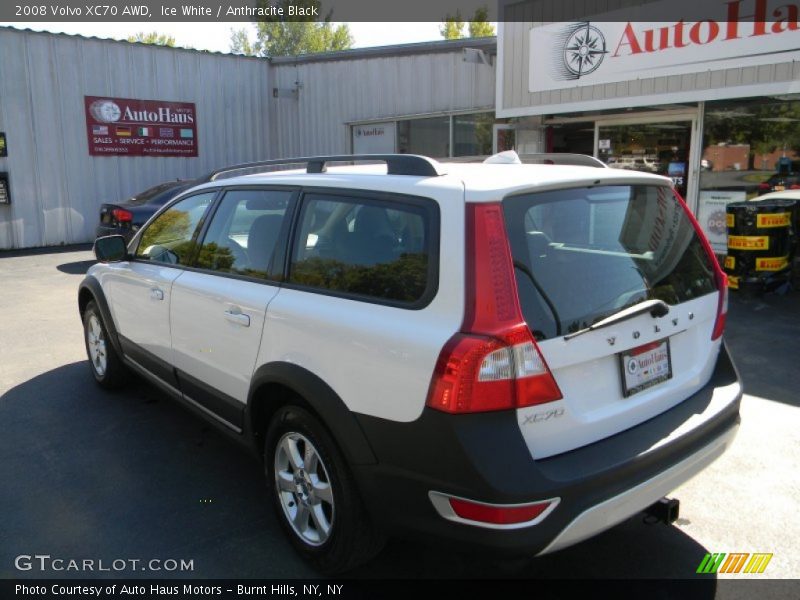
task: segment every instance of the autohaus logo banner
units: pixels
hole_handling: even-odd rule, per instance
[[[198,157],[195,103],[190,103],[89,96],[84,96],[89,153],[93,156],[114,155],[141,156],[169,156]]]
[[[800,3],[783,0],[741,0],[704,2],[704,18],[700,20],[683,19],[682,14],[698,15],[696,6],[684,0],[668,0],[647,5],[647,16],[672,17],[666,20],[636,20],[636,11],[605,13],[595,20],[567,23],[554,23],[530,29],[529,92],[536,92],[696,72],[800,60]]]

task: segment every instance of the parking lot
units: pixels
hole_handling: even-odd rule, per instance
[[[261,578],[315,577],[314,573],[293,553],[270,510],[258,462],[140,380],[119,393],[104,392],[95,385],[87,367],[76,300],[77,286],[94,257],[83,247],[51,252],[0,253],[0,482],[0,578],[91,577],[92,573],[19,570],[14,561],[20,555],[46,554],[66,558],[193,561],[191,571],[125,570],[118,575],[128,577]],[[800,522],[797,517],[800,494],[800,291],[786,295],[747,299],[732,297],[726,337],[745,385],[740,432],[731,450],[699,476],[671,494],[681,500],[681,519],[673,526],[646,524],[640,515],[588,542],[515,568],[503,568],[494,562],[405,541],[391,542],[377,560],[352,575],[359,577],[392,578],[540,577],[692,578],[705,553],[774,553],[765,574],[747,577],[790,579],[800,574]],[[793,582],[778,582],[788,593]]]

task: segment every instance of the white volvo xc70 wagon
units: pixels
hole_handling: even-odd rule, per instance
[[[185,192],[155,214],[126,247],[120,236],[98,239],[95,250],[99,260],[79,287],[79,306],[92,373],[100,386],[117,387],[133,371],[262,456],[272,504],[294,547],[323,572],[342,572],[374,556],[386,535],[419,536],[511,555],[547,554],[585,539],[648,507],[716,459],[731,442],[739,424],[740,383],[722,339],[727,307],[726,279],[698,225],[666,178],[643,173],[575,164],[443,164],[417,155],[361,156],[384,164],[325,167],[354,157],[322,157],[261,163],[266,169],[294,161],[305,169],[220,178]]]

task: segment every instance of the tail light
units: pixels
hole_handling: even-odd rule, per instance
[[[505,526],[519,525],[523,524],[530,525],[543,519],[550,508],[557,504],[559,500],[555,500],[519,505],[496,505],[481,503],[453,497],[449,497],[448,502],[455,516],[462,520],[470,521],[477,525],[482,524]]]
[[[502,208],[499,203],[467,205],[467,238],[465,316],[461,331],[450,339],[441,351],[430,386],[427,402],[428,407],[450,413],[470,413],[510,409],[539,404],[561,399],[562,395],[521,313],[511,255],[505,230]]]
[[[727,276],[725,273],[721,273],[722,282],[719,286],[720,290],[720,294],[718,304],[717,314],[711,340],[718,340],[723,334],[726,322],[726,318],[728,309],[728,295]]]
[[[791,184],[789,187],[789,189],[794,190],[800,189],[800,184]]]
[[[124,209],[116,208],[111,211],[114,219],[119,223],[132,222],[133,214],[129,211]]]
[[[758,190],[763,192],[764,191],[769,191],[771,186],[767,182],[763,182],[758,184]]]
[[[429,497],[436,511],[444,518],[448,520],[480,527],[495,529],[514,529],[536,525],[541,522],[552,513],[562,500],[558,497],[521,504],[492,504],[454,496],[431,490]]]
[[[717,312],[714,326],[711,337],[712,341],[719,339],[723,334],[725,326],[728,307],[728,289],[727,276],[722,269],[707,238],[703,232],[701,227],[695,217],[691,212],[683,199],[674,189],[673,192],[693,226],[706,252],[714,270],[715,275],[715,279],[719,293]]]

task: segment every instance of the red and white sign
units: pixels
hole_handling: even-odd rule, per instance
[[[672,377],[670,350],[668,340],[661,340],[633,349],[619,355],[623,377],[623,395],[627,397],[648,388],[667,380]]]
[[[85,96],[85,111],[89,154],[93,156],[115,155],[168,157],[173,156],[198,157],[198,146],[195,103],[190,103],[89,96]]]
[[[602,14],[597,21],[557,23],[530,29],[529,92],[536,92],[672,75],[800,60],[800,3],[789,0],[711,0],[702,4],[709,17],[698,21],[681,18],[682,7],[687,7],[689,0],[663,0],[647,5],[648,14],[668,15],[669,20],[654,22],[629,21],[632,15],[622,12]]]

